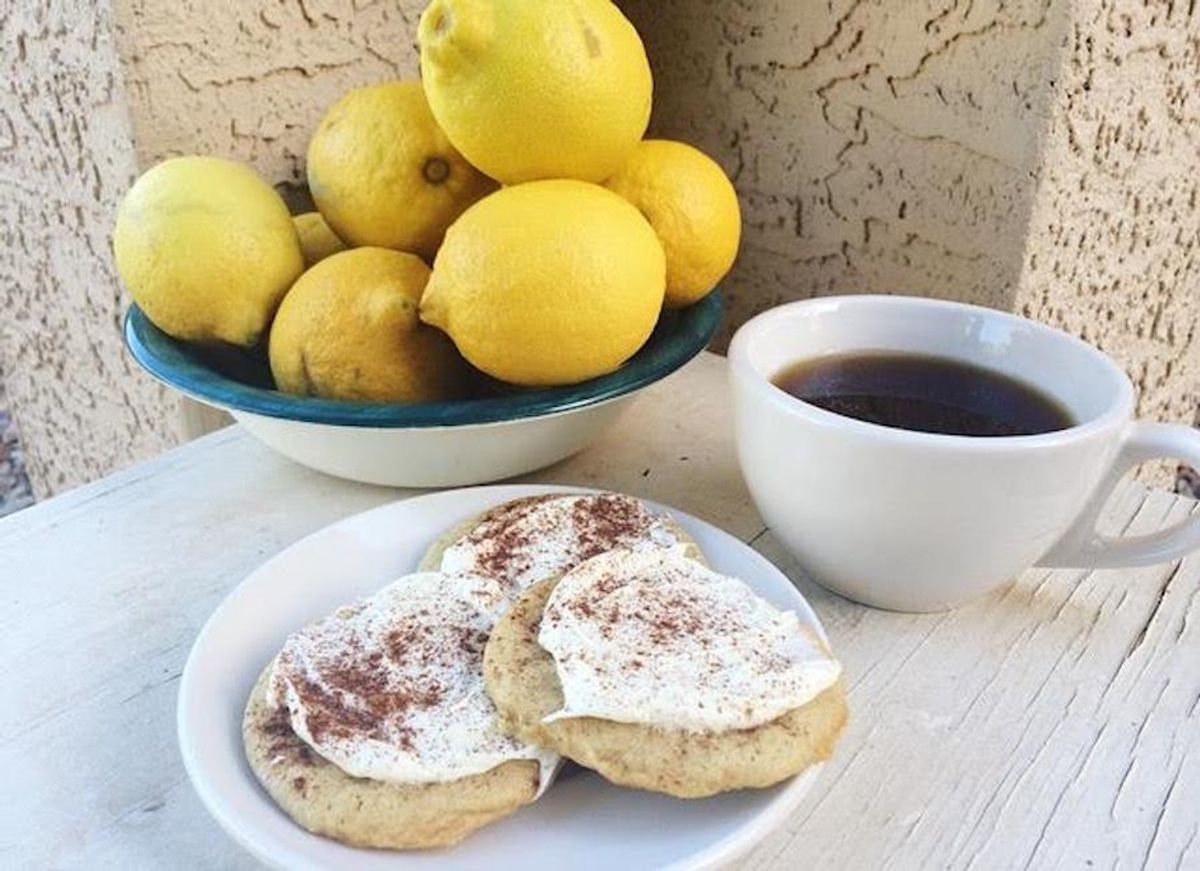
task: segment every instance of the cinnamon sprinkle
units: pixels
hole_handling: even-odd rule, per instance
[[[365,651],[360,638],[351,638],[342,648],[318,657],[319,682],[285,649],[278,662],[305,712],[305,725],[314,742],[320,744],[330,739],[342,741],[364,738],[391,743],[405,750],[412,750],[413,730],[405,724],[406,715],[415,710],[433,708],[441,702],[445,689],[435,681],[427,680],[405,684],[397,684],[396,675],[406,670],[420,672],[421,667],[448,656],[459,658],[464,652],[480,662],[488,634],[463,624],[440,625],[424,623],[412,616],[391,628],[378,647]]]
[[[564,497],[550,495],[530,497],[502,505],[484,514],[479,523],[462,541],[474,554],[475,564],[473,568],[510,585],[533,568],[537,548],[543,546],[547,537],[565,533],[564,550],[560,564],[554,567],[554,573],[564,572],[595,556],[619,547],[631,546],[645,541],[659,521],[638,499],[618,494],[603,493]],[[539,514],[540,510],[551,502],[568,500],[572,501],[567,512]]]
[[[483,689],[482,658],[490,630],[506,601],[501,587],[492,579],[460,573],[415,573],[393,582],[355,608],[337,611],[289,637],[273,665],[270,692],[283,706],[284,728],[290,725],[311,748],[315,759],[323,758],[352,776],[400,782],[449,781],[513,758],[535,759],[542,771],[551,757],[500,732],[495,725],[495,710]]]
[[[259,731],[268,740],[268,753],[273,758],[281,758],[304,764],[313,764],[315,760],[311,749],[294,731],[291,725],[287,707],[279,706],[271,709],[268,718],[259,725]]]
[[[539,644],[553,657],[564,693],[563,709],[551,717],[594,716],[621,721],[677,726],[691,730],[738,728],[767,721],[788,707],[796,707],[837,677],[839,668],[820,644],[806,644],[796,615],[776,609],[740,581],[720,575],[687,558],[681,549],[626,549],[595,558],[564,577],[550,598],[538,636]]]

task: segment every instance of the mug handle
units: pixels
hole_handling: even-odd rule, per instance
[[[1163,530],[1138,536],[1107,536],[1096,531],[1096,522],[1118,483],[1131,468],[1147,460],[1168,458],[1181,459],[1200,469],[1200,430],[1180,425],[1135,422],[1127,429],[1117,458],[1072,527],[1037,564],[1045,567],[1106,568],[1134,567],[1175,561],[1200,548],[1200,515],[1195,514]]]

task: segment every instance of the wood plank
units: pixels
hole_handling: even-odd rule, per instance
[[[814,586],[762,525],[736,469],[724,361],[707,354],[645,395],[591,450],[526,479],[613,488],[669,503],[719,524],[753,545],[793,577],[821,615],[847,670],[853,718],[838,753],[797,815],[741,865],[755,869],[895,867],[1198,867],[1197,809],[1200,805],[1200,560],[1127,572],[1033,571],[1003,592],[945,615],[901,615],[862,608]],[[194,635],[229,589],[270,555],[335,520],[411,493],[337,481],[283,460],[233,426],[137,467],[0,521],[0,692],[21,704],[0,706],[0,763],[6,812],[0,815],[0,867],[256,867],[210,820],[187,782],[175,748],[174,712],[177,681]],[[1109,529],[1151,530],[1192,510],[1194,503],[1124,486],[1106,513]]]
[[[821,615],[849,675],[852,719],[840,751],[792,822],[757,849],[746,867],[765,870],[812,862],[833,867],[1068,868],[1184,867],[1196,857],[1196,807],[1200,806],[1200,672],[1194,667],[1200,648],[1200,557],[1175,566],[1101,572],[1033,570],[1005,591],[944,615],[903,615],[861,608],[812,584],[768,532],[755,546],[793,577]],[[1136,532],[1155,529],[1192,511],[1193,503],[1127,486],[1107,518]]]
[[[234,426],[0,521],[0,568],[6,580],[0,622],[0,688],[23,704],[0,706],[0,768],[21,793],[0,818],[0,865],[170,867],[252,867],[251,860],[216,827],[186,781],[175,747],[174,708],[178,678],[194,637],[217,604],[253,568],[298,539],[343,517],[415,493],[336,480],[285,461]],[[759,529],[728,448],[727,421],[721,420],[680,450],[688,414],[702,414],[708,385],[724,386],[724,362],[706,354],[653,389],[593,448],[529,479],[622,489],[673,502],[729,528]],[[658,482],[675,482],[660,495],[653,489]]]
[[[254,867],[250,859],[215,826],[188,783],[177,753],[174,722],[177,682],[194,636],[217,604],[249,570],[296,539],[339,518],[395,498],[395,492],[336,481],[283,460],[235,428],[215,434],[147,464],[9,518],[0,527],[0,565],[11,582],[4,584],[5,606],[0,621],[0,683],[5,697],[22,703],[0,706],[0,769],[19,792],[0,817],[0,865],[15,867]]]
[[[620,491],[672,505],[719,526],[746,542],[764,530],[737,465],[732,436],[732,412],[725,359],[706,352],[680,371],[654,387],[618,420],[614,428],[588,450],[562,463],[520,479],[532,482],[563,483]]]

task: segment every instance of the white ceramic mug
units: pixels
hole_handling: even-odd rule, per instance
[[[847,296],[807,300],[780,306],[751,319],[736,334],[729,349],[739,462],[757,507],[771,529],[816,581],[853,600],[893,610],[924,611],[946,609],[1004,585],[1033,564],[1096,568],[1140,565],[1176,559],[1200,547],[1200,516],[1152,535],[1111,539],[1096,532],[1095,523],[1115,484],[1132,466],[1152,458],[1177,458],[1200,467],[1200,432],[1187,427],[1133,421],[1134,391],[1124,372],[1104,353],[1061,331],[1003,312],[945,301],[895,296]],[[826,355],[867,350],[922,353],[971,363],[1015,377],[1054,397],[1070,411],[1076,426],[1042,435],[1007,437],[948,436],[889,428],[841,416],[796,399],[770,382],[789,364]]]

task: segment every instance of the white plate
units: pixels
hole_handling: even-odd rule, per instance
[[[540,801],[475,834],[456,847],[422,854],[355,849],[305,832],[280,811],[258,785],[243,757],[240,725],[243,708],[258,673],[293,630],[414,570],[426,547],[447,528],[503,501],[547,491],[579,492],[579,488],[540,486],[483,487],[435,493],[391,504],[345,519],[305,538],[267,562],[240,584],[211,616],[193,646],[180,683],[177,722],[182,758],[199,796],[224,829],[259,859],[275,867],[404,871],[425,869],[553,871],[629,871],[709,868],[742,854],[787,818],[815,779],[817,767],[776,788],[733,793],[691,802],[613,786],[588,771],[562,777]],[[819,621],[798,591],[770,562],[730,535],[681,511],[669,512],[698,542],[716,570],[740,578],[773,604],[797,611],[801,619],[824,637]]]

